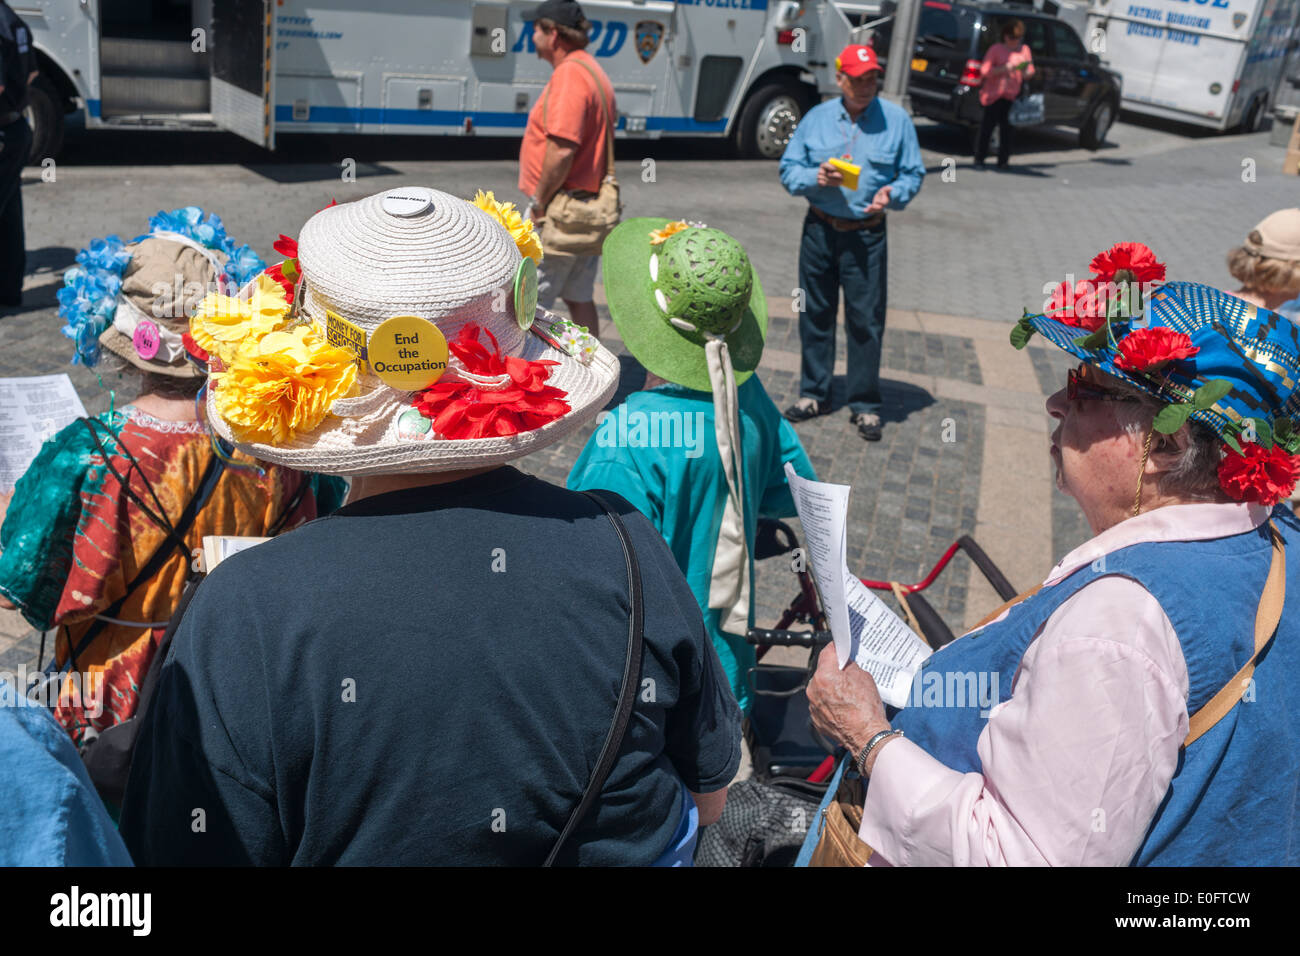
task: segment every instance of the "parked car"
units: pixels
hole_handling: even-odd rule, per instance
[[[1071,25],[1027,6],[944,0],[924,0],[919,18],[908,89],[913,113],[944,123],[969,127],[976,134],[983,110],[979,102],[980,65],[989,47],[1000,38],[1002,24],[1014,18],[1025,24],[1025,41],[1031,49],[1036,73],[1027,83],[1029,93],[1044,93],[1045,126],[1065,125],[1078,129],[1081,146],[1094,151],[1101,146],[1118,113],[1122,87],[1119,75],[1101,66],[1098,55],[1089,52]],[[888,29],[882,29],[873,37],[877,50],[888,50]]]

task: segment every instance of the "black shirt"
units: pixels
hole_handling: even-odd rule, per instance
[[[371,497],[225,561],[201,585],[179,629],[137,748],[120,828],[137,863],[372,864],[541,864],[589,779],[615,710],[626,650],[629,607],[623,553],[608,519],[588,498],[504,467],[471,479]],[[629,734],[598,803],[562,853],[559,863],[647,864],[665,851],[680,821],[683,782],[694,792],[713,792],[732,780],[740,760],[740,716],[695,601],[667,546],[645,518],[618,496],[609,494],[630,532],[641,567],[645,597],[643,678]]]
[[[0,95],[0,119],[7,113],[20,112],[26,108],[28,100],[28,76],[37,69],[35,55],[31,45],[31,34],[29,28],[6,3],[0,1],[0,83],[5,89]]]

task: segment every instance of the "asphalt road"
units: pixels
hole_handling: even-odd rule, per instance
[[[1066,129],[1021,133],[1012,171],[974,170],[968,133],[919,120],[917,126],[928,174],[920,196],[890,219],[890,306],[1008,321],[1042,299],[1041,286],[1082,270],[1094,252],[1120,239],[1145,241],[1170,263],[1170,275],[1226,284],[1223,254],[1269,211],[1295,203],[1299,182],[1280,173],[1283,150],[1268,145],[1267,134],[1216,136],[1163,124],[1117,123],[1105,148],[1093,153],[1078,148],[1075,132]],[[334,197],[343,201],[406,183],[424,183],[466,197],[481,187],[515,199],[517,141],[424,137],[284,136],[274,155],[225,133],[106,132],[71,131],[50,183],[33,167],[24,176],[33,294],[28,309],[43,314],[76,250],[93,237],[115,232],[127,237],[144,230],[148,214],[192,203],[220,213],[235,236],[269,257],[277,233],[295,234],[307,217]],[[734,161],[720,140],[619,141],[617,166],[628,215],[692,216],[727,230],[743,240],[769,293],[789,296],[797,283],[797,246],[806,203],[783,192],[774,161]],[[1245,165],[1253,165],[1254,181],[1244,182]]]

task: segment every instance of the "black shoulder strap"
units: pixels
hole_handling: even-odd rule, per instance
[[[85,651],[107,624],[102,617],[115,617],[127,600],[137,587],[154,576],[171,556],[178,546],[186,548],[184,537],[198,513],[210,497],[224,470],[224,462],[214,453],[211,457],[197,489],[174,527],[167,525],[165,514],[158,523],[169,533],[167,537],[127,586],[125,593],[96,619],[80,640],[76,649],[69,648],[72,666],[77,668],[76,657]],[[118,476],[122,486],[138,504],[143,505],[129,488],[124,477]]]
[[[603,497],[595,492],[583,492],[603,510],[613,526],[624,552],[627,573],[630,604],[629,637],[619,701],[614,718],[591,778],[579,803],[572,813],[543,865],[549,867],[553,865],[562,848],[593,805],[612,769],[629,725],[640,680],[643,640],[644,613],[641,574],[630,536],[617,513]]]

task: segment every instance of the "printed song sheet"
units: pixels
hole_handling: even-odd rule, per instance
[[[874,677],[884,703],[897,707],[906,705],[914,674],[931,652],[929,648],[884,602],[863,585],[847,566],[846,520],[850,486],[804,480],[787,464],[785,469],[802,527],[813,576],[829,623],[841,669],[852,660]]]
[[[270,540],[270,538],[253,536],[223,536],[209,535],[202,538],[202,559],[201,570],[205,573],[211,573],[214,568],[228,557]]]
[[[76,419],[87,414],[68,375],[61,373],[47,376],[0,379],[0,493],[10,494],[39,451],[42,443]]]

